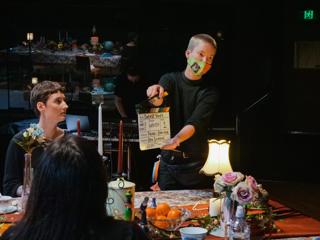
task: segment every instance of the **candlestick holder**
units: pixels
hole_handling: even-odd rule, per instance
[[[27,39],[29,50],[29,55],[31,55],[32,49],[31,50],[32,41],[34,38],[34,34],[32,32],[28,32],[27,35]]]

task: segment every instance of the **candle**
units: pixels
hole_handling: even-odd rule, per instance
[[[78,119],[77,122],[77,135],[80,136],[81,134],[81,128],[80,123],[80,119]]]
[[[36,85],[38,82],[38,78],[36,77],[32,77],[32,79],[31,83],[34,85]]]
[[[103,154],[103,147],[102,130],[102,104],[100,104],[98,108],[98,151],[102,157]]]
[[[58,35],[58,40],[61,41],[61,35],[59,30]]]
[[[118,174],[120,175],[122,174],[123,162],[123,122],[124,121],[120,120],[119,127],[118,144]]]
[[[127,179],[130,180],[131,178],[131,153],[130,144],[128,144],[127,149]]]
[[[212,217],[217,216],[221,214],[221,202],[222,204],[221,198],[211,198],[209,201],[209,215]]]
[[[68,41],[68,32],[66,30],[66,41]]]

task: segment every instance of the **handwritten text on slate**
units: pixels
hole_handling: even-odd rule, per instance
[[[150,113],[138,114],[139,136],[139,144],[141,150],[146,150],[150,149],[159,148],[165,144],[170,138],[170,127],[169,112],[159,112],[157,113]]]

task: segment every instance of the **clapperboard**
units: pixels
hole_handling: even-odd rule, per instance
[[[139,144],[140,150],[145,150],[159,148],[167,143],[170,138],[170,120],[169,113],[170,107],[149,107],[146,105],[139,104],[135,107],[137,108],[138,120],[139,140]]]

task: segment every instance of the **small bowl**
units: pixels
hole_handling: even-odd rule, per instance
[[[207,234],[208,230],[204,228],[198,227],[184,227],[179,229],[181,236],[182,240],[201,240],[205,238]]]
[[[12,202],[14,199],[10,196],[1,196],[0,199],[0,209],[5,209],[11,206],[12,206]]]
[[[149,218],[147,219],[152,225],[153,226],[160,229],[168,231],[174,231],[178,229],[181,224],[191,216],[191,212],[189,210],[182,208],[177,208],[181,211],[181,215],[179,218],[173,219],[163,219]]]

